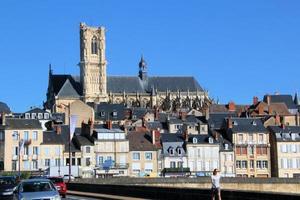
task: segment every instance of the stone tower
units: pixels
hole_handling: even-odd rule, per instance
[[[107,87],[106,66],[107,62],[105,56],[105,31],[104,27],[90,27],[83,23],[80,23],[80,64],[79,62],[80,70],[80,81],[82,86],[83,92],[83,102],[95,102],[97,103],[102,102],[107,102],[108,98],[107,93]]]

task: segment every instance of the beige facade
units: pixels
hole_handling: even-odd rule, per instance
[[[129,161],[130,165],[129,170],[129,176],[138,177],[148,176],[152,177],[156,177],[158,176],[158,172],[157,167],[158,166],[157,161],[157,151],[133,151],[129,152]]]
[[[38,128],[30,128],[30,119],[28,122],[28,128],[24,127],[17,128],[9,125],[5,127],[4,133],[5,137],[4,144],[4,171],[18,171],[20,165],[20,171],[35,171],[39,170],[41,158],[40,157],[40,145],[43,141],[43,131],[41,126]],[[20,121],[25,121],[22,119],[13,119],[17,124],[19,120]],[[24,144],[23,148],[20,148],[22,142],[24,140]],[[18,150],[21,149],[21,151]],[[9,121],[11,120],[6,120]]]
[[[60,144],[43,144],[39,146],[40,149],[39,160],[40,161],[39,165],[42,170],[45,170],[49,168],[50,167],[58,167],[63,166],[64,154],[63,156],[64,149],[64,145]],[[63,175],[62,173],[61,175]]]
[[[235,155],[236,163],[236,177],[270,177],[271,175],[270,149],[269,134],[262,132],[260,133],[239,133],[233,134],[233,139]]]

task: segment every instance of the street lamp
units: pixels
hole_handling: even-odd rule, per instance
[[[22,138],[20,141],[20,134],[18,132],[14,132],[16,133],[13,133],[13,137],[17,137],[18,141],[18,177],[20,181],[21,175],[20,165],[21,167],[20,163],[21,157],[20,159],[21,148],[24,144],[23,145],[24,141]]]

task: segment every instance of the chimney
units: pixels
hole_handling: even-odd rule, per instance
[[[216,141],[220,141],[219,140],[220,137],[218,132],[214,131],[213,135]]]
[[[209,120],[209,107],[207,107],[205,111],[205,119],[208,120]]]
[[[275,120],[275,125],[280,125],[281,124],[280,120],[280,116],[277,114],[276,113]]]
[[[227,120],[227,127],[228,129],[232,129],[233,125],[232,127],[232,120],[233,119],[229,118]]]
[[[6,124],[6,118],[5,113],[2,113],[1,115],[2,121],[2,125],[5,126]]]
[[[186,119],[187,113],[184,111],[180,111],[179,114],[181,120],[185,121]]]
[[[268,113],[269,115],[273,115],[273,110],[271,106],[269,104],[268,109]]]
[[[152,141],[153,145],[159,146],[160,142],[160,131],[156,130],[153,130],[152,133]]]
[[[188,131],[184,131],[183,134],[183,138],[187,143],[188,141]]]
[[[228,107],[228,111],[232,111],[230,112],[236,111],[235,103],[232,101],[230,103],[229,101]]]
[[[110,120],[106,121],[107,129],[112,129],[112,122],[113,121]]]
[[[257,105],[258,103],[258,98],[259,97],[255,96],[253,98],[253,105]]]
[[[159,109],[156,108],[155,110],[154,117],[157,122],[159,119]]]
[[[264,113],[264,107],[261,103],[258,108],[258,113],[259,115],[263,115]]]
[[[271,101],[271,96],[269,95],[267,95],[267,104],[270,105]]]

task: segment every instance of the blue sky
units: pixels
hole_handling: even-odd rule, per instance
[[[14,112],[24,112],[31,106],[41,106],[46,97],[46,92],[48,81],[48,64],[52,64],[54,73],[79,74],[79,22],[85,22],[89,25],[106,27],[107,50],[106,54],[108,62],[107,71],[109,75],[137,75],[139,57],[143,54],[148,64],[149,75],[191,75],[195,76],[204,89],[209,91],[210,96],[224,103],[232,100],[238,103],[251,103],[253,95],[261,97],[267,93],[272,94],[276,92],[293,94],[299,90],[300,64],[300,1],[284,0],[260,0],[242,1],[238,0],[214,1],[190,0],[191,1],[157,0],[146,1],[136,0],[121,1],[87,0],[33,0],[23,1],[8,0],[0,2],[0,57],[1,61],[0,72],[1,76],[0,93],[0,101],[6,102]]]

